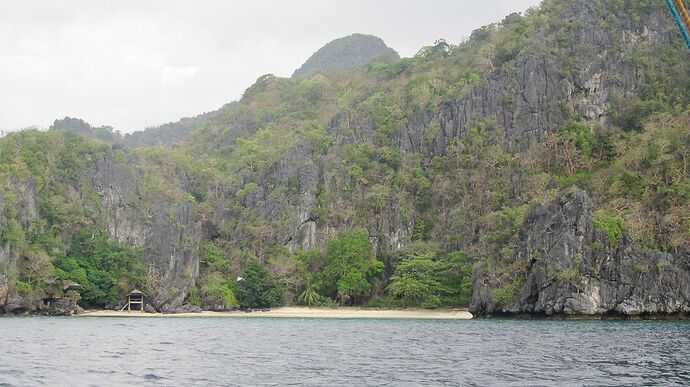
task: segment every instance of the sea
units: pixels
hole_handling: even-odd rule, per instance
[[[580,321],[475,319],[471,320],[323,319],[176,317],[166,318],[116,318],[33,317],[29,318],[0,318],[0,386],[82,386],[145,385],[178,386],[210,385],[229,386],[426,386],[579,385],[590,386],[653,385],[657,386],[690,385],[690,321]]]

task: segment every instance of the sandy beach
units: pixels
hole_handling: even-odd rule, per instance
[[[351,308],[319,308],[297,307],[280,307],[265,311],[256,311],[248,313],[243,311],[223,312],[216,312],[206,311],[199,313],[176,313],[172,314],[154,313],[146,313],[133,311],[89,310],[76,317],[151,317],[155,318],[200,317],[254,318],[379,318],[402,319],[472,319],[472,314],[464,310],[431,310],[417,309],[395,310],[386,310]]]

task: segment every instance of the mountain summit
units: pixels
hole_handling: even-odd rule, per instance
[[[690,316],[690,70],[690,55],[665,4],[659,1],[544,0],[540,7],[478,29],[457,45],[439,41],[411,57],[345,70],[342,66],[377,56],[354,54],[357,40],[379,39],[356,35],[323,47],[292,80],[264,74],[237,100],[217,110],[121,138],[108,127],[96,128],[80,119],[59,119],[49,131],[25,130],[0,138],[0,314],[63,314],[65,309],[44,309],[43,294],[63,294],[62,280],[82,285],[79,302],[85,307],[121,306],[132,288],[145,291],[147,304],[159,311],[252,309],[295,304],[469,308],[472,315]],[[342,69],[303,78],[338,64]],[[101,141],[115,135],[117,142]]]
[[[396,51],[386,45],[383,40],[373,35],[357,34],[353,34],[348,36],[331,41],[317,51],[298,69],[293,73],[292,78],[305,77],[309,77],[323,71],[342,69],[353,69],[369,63],[372,59],[382,57],[399,59],[399,55]]]

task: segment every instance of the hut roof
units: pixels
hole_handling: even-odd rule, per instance
[[[83,286],[75,282],[70,282],[63,285],[63,291],[76,290],[82,291],[84,290]]]
[[[137,289],[135,289],[128,294],[130,295],[143,295],[143,293]]]

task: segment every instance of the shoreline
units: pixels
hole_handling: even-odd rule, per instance
[[[414,309],[369,309],[342,307],[337,308],[301,307],[279,307],[266,311],[255,311],[251,312],[239,311],[220,312],[206,311],[194,313],[148,313],[136,311],[88,310],[73,317],[108,317],[155,318],[204,318],[211,317],[234,318],[313,318],[350,319],[366,318],[373,319],[426,319],[449,320],[468,320],[473,318],[472,314],[466,310],[458,309],[451,310],[447,309],[436,310]]]

